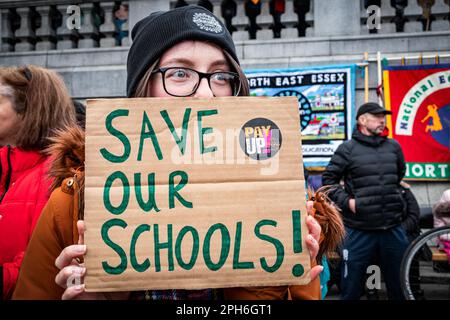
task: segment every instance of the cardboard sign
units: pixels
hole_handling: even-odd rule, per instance
[[[87,291],[114,291],[160,289],[192,289],[299,284],[309,283],[310,257],[303,238],[307,235],[305,196],[297,99],[293,97],[274,98],[228,97],[209,99],[167,99],[163,98],[91,100],[87,101],[85,208],[87,254],[85,260],[87,271],[85,282]]]

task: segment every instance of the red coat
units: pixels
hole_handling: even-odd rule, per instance
[[[0,148],[0,266],[3,270],[3,299],[9,299],[14,289],[22,259],[33,230],[42,210],[48,199],[51,180],[46,177],[49,164],[49,158],[35,151],[24,151],[13,147],[5,146]]]

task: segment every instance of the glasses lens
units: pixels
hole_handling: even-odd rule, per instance
[[[164,76],[164,80],[166,91],[170,94],[176,96],[189,96],[194,92],[199,81],[199,75],[193,70],[188,69],[184,68],[168,68],[165,72]]]
[[[200,81],[200,76],[197,71],[187,68],[182,68],[175,67],[171,68],[163,69],[164,79],[164,86],[167,93],[174,96],[182,97],[189,96],[195,93]],[[241,84],[240,83],[239,75],[232,72],[216,72],[209,75],[209,85],[212,92],[216,97],[231,96],[237,96],[239,93]]]
[[[236,96],[239,92],[240,87],[240,83],[238,74],[227,72],[218,72],[211,75],[210,82],[211,90],[215,96]]]

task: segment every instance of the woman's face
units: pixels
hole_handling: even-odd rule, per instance
[[[4,94],[8,88],[0,83],[0,146],[9,145],[15,145],[15,135],[18,129],[18,127],[21,121],[21,118],[18,113],[17,114],[13,108],[13,105],[9,97]]]
[[[230,71],[229,64],[222,50],[213,44],[200,41],[184,41],[177,44],[165,52],[161,57],[159,63],[159,68],[176,67],[186,67],[200,72],[209,73],[223,71]],[[165,90],[163,86],[162,77],[162,73],[157,73],[152,76],[150,83],[150,97],[171,97]],[[196,92],[191,96],[205,98],[214,96],[209,86],[207,78],[202,78]],[[231,90],[229,95],[232,95]]]

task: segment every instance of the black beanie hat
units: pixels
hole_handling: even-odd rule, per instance
[[[132,31],[132,38],[133,42],[129,51],[127,62],[127,97],[133,96],[141,79],[150,66],[168,49],[176,44],[185,40],[194,40],[209,41],[214,43],[223,49],[233,57],[238,64],[239,62],[235,50],[234,43],[230,34],[222,22],[218,19],[209,11],[202,7],[194,5],[190,5],[163,12],[161,11],[152,13],[147,17],[137,22]]]

